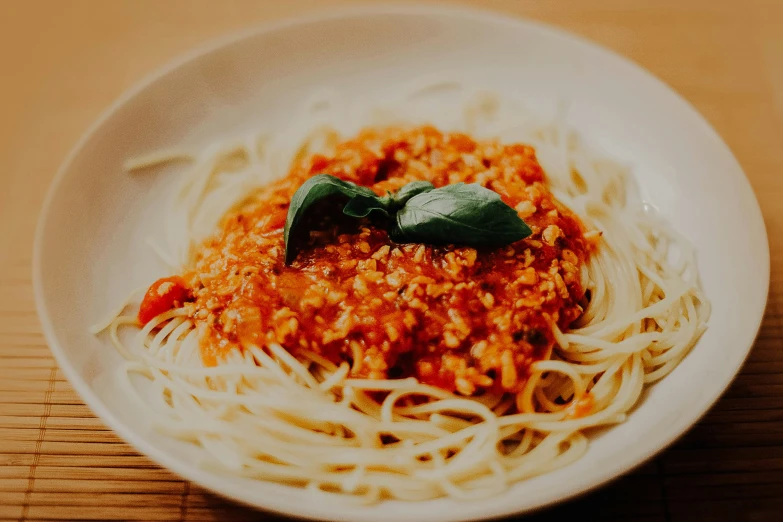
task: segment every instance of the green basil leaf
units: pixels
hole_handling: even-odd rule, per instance
[[[361,218],[366,217],[374,211],[378,211],[388,217],[392,199],[388,196],[380,197],[374,194],[372,196],[364,195],[358,195],[351,198],[347,203],[343,209],[344,214],[352,217]]]
[[[373,191],[366,187],[359,186],[353,183],[341,180],[331,175],[320,174],[310,178],[300,186],[291,199],[284,230],[285,254],[285,260],[286,264],[290,263],[296,255],[296,250],[291,240],[298,230],[299,225],[308,210],[317,202],[332,196],[344,196],[350,199],[357,196],[376,197]]]
[[[421,193],[427,192],[435,189],[434,185],[428,181],[414,181],[405,185],[397,192],[393,196],[394,203],[399,207],[403,206],[413,197]]]
[[[398,213],[390,231],[390,237],[396,242],[418,242],[432,244],[460,244],[477,247],[504,246],[529,236],[532,232],[513,208],[504,203],[498,194],[477,184],[469,184],[459,183],[424,192],[412,197]]]

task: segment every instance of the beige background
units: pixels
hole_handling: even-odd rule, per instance
[[[159,0],[0,0],[0,305],[0,519],[81,519],[196,520],[255,519],[259,515],[214,497],[158,468],[126,446],[89,414],[55,367],[40,332],[32,301],[30,266],[33,229],[44,194],[60,162],[89,124],[127,87],[175,56],[207,40],[233,30],[318,7],[356,3],[349,1],[266,0],[252,1]],[[599,520],[780,520],[783,512],[783,344],[781,318],[783,267],[781,228],[783,185],[783,0],[476,0],[460,2],[548,22],[575,32],[635,60],[678,90],[705,115],[737,155],[758,195],[768,227],[773,264],[770,302],[762,330],[748,364],[725,398],[689,435],[653,462],[598,492],[535,517],[544,520],[559,514]]]

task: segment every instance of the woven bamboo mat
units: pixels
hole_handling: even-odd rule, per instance
[[[0,492],[0,520],[279,520],[216,497],[149,462],[102,425],[80,401],[52,360],[34,312],[30,275],[32,232],[42,197],[56,167],[82,131],[113,98],[143,74],[204,40],[272,17],[292,15],[309,7],[309,0],[274,2],[183,0],[154,1],[52,0],[1,0],[0,61],[9,72],[0,83],[0,182]],[[678,443],[633,473],[596,492],[525,519],[544,521],[572,517],[582,520],[662,522],[721,521],[780,522],[783,518],[783,206],[783,61],[783,3],[779,0],[712,1],[708,0],[464,0],[468,2],[550,22],[586,36],[635,59],[667,81],[699,108],[733,148],[757,192],[767,223],[772,252],[772,280],[770,300],[759,338],[740,376],[714,409]]]

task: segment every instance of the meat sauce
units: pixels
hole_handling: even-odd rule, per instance
[[[373,379],[417,377],[420,381],[469,396],[487,390],[516,392],[524,385],[531,363],[549,357],[554,343],[553,324],[564,330],[581,314],[584,291],[580,284],[580,271],[591,247],[579,218],[552,197],[533,148],[523,145],[503,145],[494,141],[478,142],[463,134],[445,134],[430,126],[408,129],[368,130],[336,146],[332,155],[313,155],[297,162],[286,177],[261,190],[249,203],[225,217],[218,233],[199,248],[193,269],[182,276],[192,294],[191,314],[201,330],[203,363],[215,366],[230,350],[278,343],[295,355],[304,351],[316,352],[336,363],[350,362],[352,376]],[[492,249],[393,243],[384,230],[368,221],[343,218],[337,202],[327,202],[312,211],[313,227],[290,267],[284,263],[283,227],[292,195],[307,178],[320,172],[370,187],[380,196],[415,180],[428,180],[438,187],[459,182],[478,183],[498,193],[532,229],[532,236],[503,248]]]

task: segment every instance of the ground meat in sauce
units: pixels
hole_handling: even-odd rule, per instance
[[[202,332],[202,354],[205,364],[213,365],[232,348],[277,342],[293,353],[311,349],[336,363],[352,362],[352,376],[376,379],[415,376],[423,382],[468,395],[485,390],[520,391],[532,362],[549,357],[553,343],[552,323],[564,329],[583,312],[578,303],[585,295],[578,276],[589,247],[579,218],[553,199],[531,146],[502,145],[495,141],[477,142],[464,134],[444,134],[430,126],[408,129],[368,130],[337,146],[333,155],[314,155],[295,164],[288,176],[264,189],[244,208],[224,218],[220,234],[205,242],[198,253],[195,269],[184,275],[195,295],[193,315]],[[426,179],[438,187],[459,182],[478,183],[497,192],[532,227],[533,236],[506,247],[492,250],[392,243],[384,230],[366,221],[342,218],[335,201],[313,212],[313,229],[291,266],[284,265],[283,227],[292,194],[310,176],[324,172],[371,188],[380,195],[396,190],[410,181]]]

